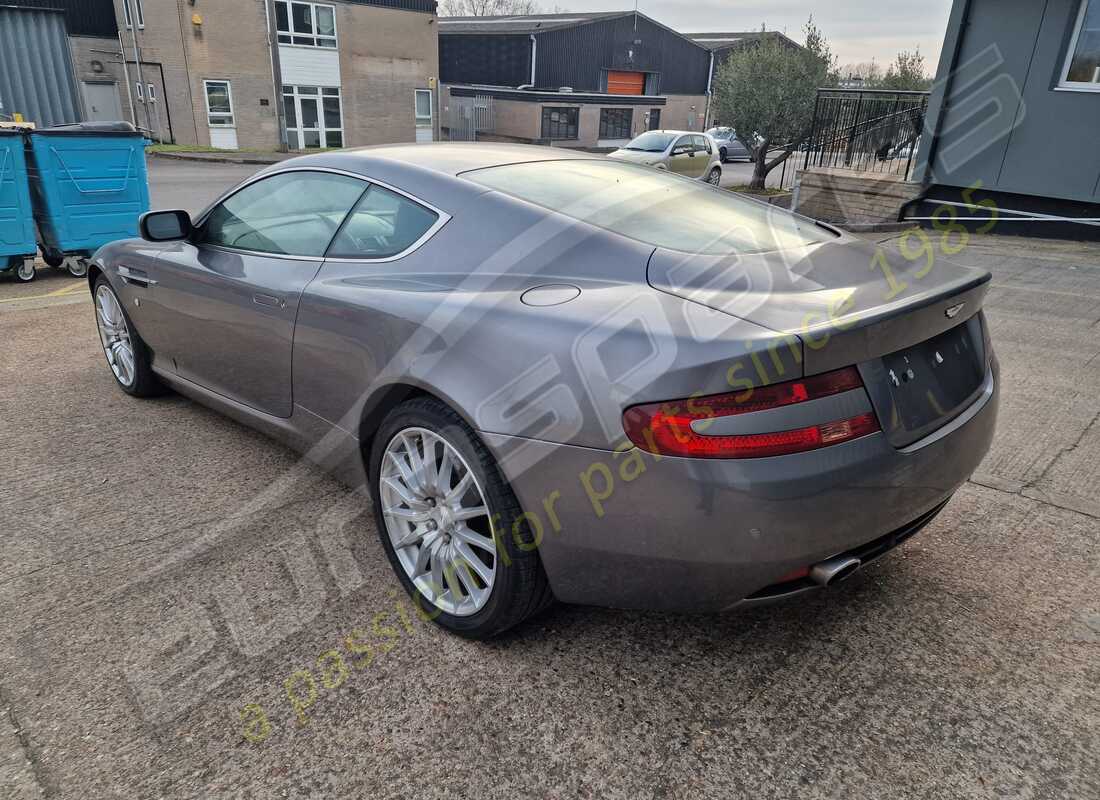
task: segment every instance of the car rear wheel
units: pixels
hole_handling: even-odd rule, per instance
[[[148,349],[132,325],[122,306],[121,302],[105,277],[100,276],[95,284],[94,297],[97,327],[108,364],[120,388],[128,394],[139,397],[147,397],[159,394],[164,389],[150,367],[151,360]]]
[[[719,150],[720,155],[720,159],[722,163],[727,163],[728,157],[727,148],[721,147]]]
[[[426,616],[448,630],[468,638],[485,639],[505,631],[550,604],[553,598],[536,549],[538,544],[515,497],[487,448],[453,410],[434,398],[416,398],[396,407],[386,418],[375,436],[370,457],[370,485],[379,535],[387,555],[401,583]]]
[[[719,186],[721,177],[721,169],[717,166],[712,168],[707,177],[706,181],[713,186]]]

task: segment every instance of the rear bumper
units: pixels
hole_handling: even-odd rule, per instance
[[[991,445],[997,413],[996,365],[992,366],[988,391],[960,416],[931,435],[899,451],[880,433],[820,450],[780,457],[742,460],[659,458],[635,449],[617,453],[482,433],[503,467],[539,539],[541,557],[556,596],[563,601],[616,607],[690,611],[715,611],[733,607],[798,568],[870,543],[911,526],[944,504],[977,467]],[[509,466],[519,462],[536,464],[522,471]]]

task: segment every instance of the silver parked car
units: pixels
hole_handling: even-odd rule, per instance
[[[725,127],[716,127],[708,130],[707,134],[715,141],[719,149],[720,158],[723,163],[737,159],[752,160],[752,154],[748,149],[737,137],[736,132],[733,128]]]
[[[991,278],[984,270],[896,257],[812,220],[665,172],[576,152],[518,145],[439,144],[382,147],[311,155],[273,165],[236,187],[193,220],[183,211],[150,212],[139,221],[143,238],[112,243],[95,254],[89,274],[99,334],[112,377],[126,394],[143,397],[169,387],[289,444],[351,485],[369,487],[380,542],[404,588],[437,623],[464,636],[487,638],[559,600],[621,607],[714,611],[795,595],[837,582],[917,532],[935,516],[982,460],[995,430],[998,372],[981,306]]]
[[[655,130],[641,134],[624,147],[610,153],[607,157],[638,163],[705,181],[718,187],[722,173],[718,146],[706,134],[681,131]]]

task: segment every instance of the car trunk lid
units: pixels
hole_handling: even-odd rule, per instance
[[[902,448],[952,419],[980,394],[988,360],[979,314],[991,274],[936,258],[911,261],[843,235],[833,241],[765,253],[727,256],[691,255],[664,249],[654,251],[647,274],[653,287],[796,338],[802,343],[803,373],[809,375],[858,364],[883,428],[892,444]]]

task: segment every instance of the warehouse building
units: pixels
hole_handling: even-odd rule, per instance
[[[443,125],[452,138],[469,138],[473,130],[480,137],[579,147],[616,147],[644,130],[660,128],[702,130],[705,122],[711,62],[710,52],[682,35],[638,12],[622,12],[546,14],[500,17],[452,17],[439,19],[440,68],[442,84]]]

